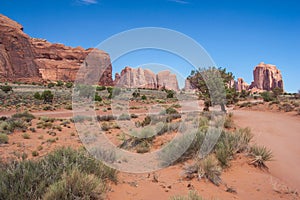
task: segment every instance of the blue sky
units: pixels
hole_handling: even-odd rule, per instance
[[[237,77],[243,77],[249,84],[252,80],[252,71],[255,65],[262,61],[276,65],[282,71],[286,90],[290,92],[296,92],[300,87],[299,75],[300,71],[300,2],[296,0],[289,0],[285,1],[279,0],[225,0],[221,1],[213,0],[209,1],[195,0],[133,0],[129,1],[113,0],[2,0],[0,4],[0,12],[22,24],[26,33],[33,37],[44,38],[51,42],[56,42],[71,46],[94,47],[104,40],[115,34],[129,29],[143,27],[162,27],[172,29],[183,33],[194,39],[204,47],[213,59],[218,67],[225,67]],[[184,75],[188,75],[188,68],[183,61],[160,53],[148,51],[147,55],[139,53],[129,55],[113,63],[114,72],[120,71],[124,66],[129,65],[135,67],[144,63],[162,63],[171,66]]]

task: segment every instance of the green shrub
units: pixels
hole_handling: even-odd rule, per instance
[[[96,89],[96,91],[102,91],[106,90],[106,87],[104,86],[97,86]]]
[[[94,102],[95,101],[101,102],[102,101],[102,97],[100,96],[96,93],[95,94]]]
[[[29,134],[27,133],[23,133],[25,134],[22,134],[23,139],[30,139],[31,138]]]
[[[56,86],[60,87],[64,85],[64,82],[60,80],[58,80],[56,84]]]
[[[144,119],[141,124],[142,127],[149,125],[151,122],[151,118],[148,114]]]
[[[136,98],[140,96],[140,94],[139,90],[135,90],[132,94],[133,97]]]
[[[77,169],[75,169],[70,172],[63,175],[62,179],[56,182],[49,187],[43,198],[45,200],[62,199],[66,200],[81,199],[104,199],[103,194],[105,191],[105,186],[99,178],[94,175],[90,174],[84,173]]]
[[[165,90],[167,94],[167,98],[174,98],[174,95],[177,93],[173,90]]]
[[[109,124],[104,122],[104,123],[101,124],[101,129],[104,131],[108,131],[110,128]]]
[[[35,92],[34,94],[34,98],[39,100],[43,99],[41,97],[41,95],[39,92]]]
[[[265,102],[269,102],[274,100],[274,95],[272,93],[268,92],[264,92],[260,94],[263,99]]]
[[[34,157],[39,156],[39,153],[36,151],[32,151],[32,156]]]
[[[44,103],[52,103],[54,96],[50,90],[45,90],[45,92],[44,90],[41,96],[41,97],[44,101]]]
[[[68,82],[64,85],[68,88],[72,88],[73,87],[73,83],[72,82]]]
[[[52,82],[48,84],[47,87],[50,88],[54,87],[55,85],[55,83],[52,83]]]
[[[12,87],[7,85],[1,85],[0,88],[3,92],[7,93],[11,91],[13,91]]]
[[[35,119],[35,116],[26,111],[22,113],[17,113],[13,115],[12,114],[12,118],[16,119],[17,118],[22,119],[27,122],[29,122],[34,119]]]
[[[138,115],[137,115],[133,113],[133,114],[130,115],[131,118],[138,118]]]
[[[143,100],[147,100],[147,97],[144,95],[142,95],[141,99]]]
[[[8,136],[6,134],[2,133],[0,133],[0,144],[7,144],[9,140]]]
[[[116,181],[116,170],[107,167],[103,164],[89,155],[85,150],[73,150],[69,148],[60,148],[40,159],[36,160],[28,160],[16,161],[9,163],[0,163],[0,195],[1,199],[41,199],[47,190],[47,196],[51,190],[52,185],[65,179],[64,173],[65,174],[71,175],[73,170],[76,169],[85,174],[92,174],[103,181],[103,185],[106,179]]]
[[[216,158],[217,158],[222,166],[223,167],[227,167],[229,166],[229,162],[233,157],[236,153],[238,153],[243,152],[247,150],[250,142],[252,140],[253,136],[250,129],[249,128],[245,128],[243,129],[238,129],[237,131],[233,132],[234,133],[230,132],[223,131],[215,147]]]
[[[145,140],[139,144],[136,149],[137,153],[146,153],[150,151],[150,147],[149,143]]]
[[[165,110],[166,112],[166,114],[178,114],[178,112],[175,108],[171,107],[169,107]]]
[[[115,120],[118,118],[112,115],[105,115],[99,116],[98,114],[97,119],[99,121],[108,121]]]

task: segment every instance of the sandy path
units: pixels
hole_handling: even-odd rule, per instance
[[[237,125],[241,127],[250,127],[252,131],[255,136],[255,140],[259,144],[264,145],[272,150],[274,155],[274,161],[267,163],[270,169],[270,173],[277,178],[278,178],[285,182],[290,187],[300,191],[300,122],[300,117],[285,113],[280,113],[264,112],[256,111],[234,110],[234,120]]]

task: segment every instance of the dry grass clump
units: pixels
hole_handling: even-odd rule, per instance
[[[249,163],[251,164],[262,169],[268,169],[268,167],[266,166],[265,162],[270,161],[272,161],[273,157],[274,157],[272,151],[267,149],[265,146],[260,146],[254,145],[253,147],[252,145],[250,152],[250,156],[253,157],[252,161]]]
[[[205,199],[200,196],[199,195],[196,191],[189,191],[188,195],[187,197],[181,196],[177,196],[171,197],[171,199],[169,200],[203,200]]]
[[[187,178],[192,178],[197,177],[200,181],[200,179],[205,178],[210,181],[214,184],[218,186],[219,186],[222,181],[220,177],[222,172],[222,168],[219,165],[218,161],[215,156],[216,155],[210,154],[210,155],[204,158],[205,159],[198,160],[193,164],[186,167],[185,166],[184,173]]]

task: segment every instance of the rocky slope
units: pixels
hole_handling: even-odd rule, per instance
[[[102,76],[99,81],[99,84],[104,85],[113,85],[112,76],[112,68],[108,54],[102,51],[95,49],[84,49],[80,47],[74,48],[68,47],[62,44],[53,44],[44,40],[31,38],[23,32],[23,27],[16,22],[0,14],[0,79],[3,81],[24,81],[31,82],[36,81],[40,82],[49,80],[54,81],[60,80],[67,81],[74,81],[78,70],[89,53],[93,51],[103,62],[101,65],[106,67],[102,71]]]
[[[177,91],[179,90],[179,88],[177,80],[176,75],[167,70],[159,72],[158,74],[154,74],[151,70],[147,69],[137,68],[137,69],[129,67],[125,67],[122,71],[121,74],[116,73],[115,78],[114,84],[117,86],[128,88],[141,88],[156,89],[160,89],[164,88]]]

